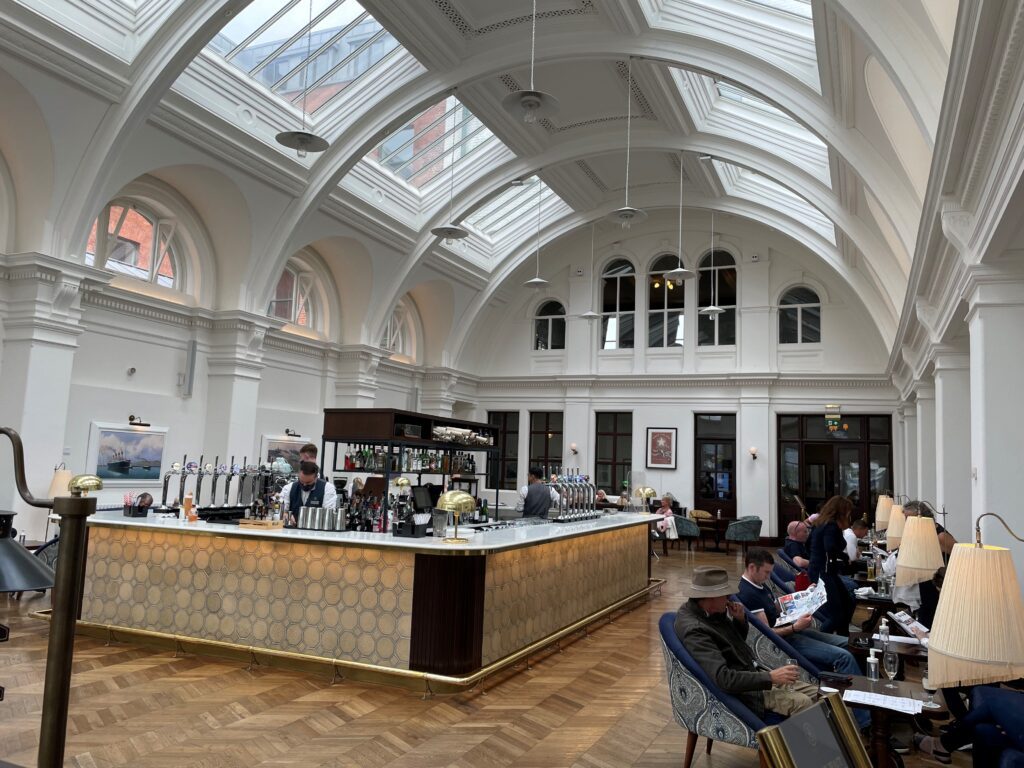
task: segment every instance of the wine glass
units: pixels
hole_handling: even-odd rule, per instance
[[[922,686],[928,694],[928,700],[922,703],[922,706],[926,708],[933,709],[941,708],[941,705],[934,701],[934,693],[936,692],[937,688],[931,685],[928,675],[928,667],[924,666],[922,669]]]
[[[893,681],[898,672],[899,664],[899,660],[898,655],[895,650],[887,650],[883,654],[883,665],[885,674],[889,678],[889,682],[884,687],[886,688],[895,689],[899,687]]]

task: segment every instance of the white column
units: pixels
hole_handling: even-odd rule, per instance
[[[338,349],[336,361],[336,378],[334,384],[334,408],[374,408],[378,386],[376,373],[380,362],[387,353],[377,348],[360,345],[349,345]]]
[[[67,423],[74,356],[81,332],[81,298],[84,290],[100,288],[111,276],[95,270],[40,254],[28,253],[0,257],[0,289],[4,304],[2,360],[0,370],[0,425],[12,428],[21,435],[24,445],[27,482],[32,495],[46,497],[55,465],[64,460],[65,427]],[[0,438],[0,508],[17,512],[15,527],[31,539],[42,539],[46,525],[46,511],[23,503],[15,487],[12,452],[6,437]],[[73,473],[92,472],[96,468],[70,467]]]
[[[566,467],[580,468],[583,474],[594,476],[594,427],[591,412],[590,390],[588,385],[576,386],[569,384],[567,388],[563,418],[563,443],[564,453],[563,462]],[[576,443],[578,453],[573,455],[570,448],[571,443]]]
[[[779,536],[774,506],[773,480],[775,463],[775,447],[771,441],[771,415],[767,388],[757,388],[763,391],[744,391],[741,397],[738,416],[736,450],[737,478],[737,516],[756,515],[762,519],[761,536]],[[752,447],[757,449],[758,458],[754,460],[749,452]]]
[[[913,495],[918,488],[917,473],[917,458],[918,454],[917,435],[917,423],[916,406],[912,403],[904,405],[904,431],[903,435],[904,449],[904,465],[903,480],[894,491],[899,494]]]
[[[1017,427],[1021,404],[1020,392],[1024,373],[1024,280],[1019,277],[1015,280],[999,279],[976,283],[968,296],[969,307],[970,355],[971,449],[974,479],[972,491],[972,515],[974,519],[984,513],[992,512],[1001,515],[1019,536],[1024,536],[1024,508],[1020,503],[1021,471],[1023,467],[1020,431]],[[1012,549],[1019,578],[1024,585],[1024,545],[1016,542],[994,518],[986,518],[982,523],[983,542]]]
[[[960,542],[970,541],[972,534],[971,500],[971,448],[970,357],[968,353],[950,351],[939,353],[934,360],[936,448],[936,496],[934,501],[946,510],[947,514],[945,525],[953,536]]]
[[[422,412],[446,418],[452,417],[454,404],[457,398],[454,392],[457,376],[452,372],[445,370],[428,370],[424,375],[420,399]]]
[[[935,423],[935,388],[929,383],[920,383],[916,389],[917,397],[916,403],[917,453],[917,480],[916,493],[908,492],[920,500],[935,501],[936,481]]]

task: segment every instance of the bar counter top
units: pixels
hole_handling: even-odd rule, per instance
[[[264,540],[378,548],[438,554],[486,554],[540,544],[643,524],[650,524],[657,516],[647,513],[630,513],[618,512],[590,520],[564,523],[538,523],[487,531],[473,531],[472,526],[459,526],[459,535],[470,538],[466,544],[446,544],[441,538],[429,536],[417,538],[397,537],[389,533],[349,531],[319,531],[289,528],[266,529],[241,527],[233,524],[201,522],[185,523],[173,517],[165,518],[153,514],[144,518],[130,518],[116,511],[100,511],[88,518],[89,526],[99,526],[206,535],[260,539]]]

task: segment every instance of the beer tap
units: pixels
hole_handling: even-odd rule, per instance
[[[177,475],[181,473],[182,465],[177,462],[171,464],[171,468],[164,476],[162,489],[161,510],[167,510],[167,500],[169,485],[169,480],[172,475]]]
[[[197,480],[196,481],[193,504],[197,509],[201,506],[200,503],[201,492],[203,476],[209,473],[213,466],[208,464],[203,464],[204,455],[201,455],[196,471]]]
[[[228,467],[226,472],[225,489],[223,507],[228,507],[230,499],[230,489],[232,477],[238,475],[240,471],[240,466],[234,463],[234,455],[232,455],[229,467]]]
[[[181,466],[179,493],[177,503],[179,507],[183,501],[185,494],[185,488],[187,476],[190,473],[192,465],[187,460],[187,454],[184,454]]]
[[[209,507],[216,507],[217,488],[220,476],[226,472],[227,468],[225,465],[219,465],[219,454],[215,459],[213,467],[210,502]]]

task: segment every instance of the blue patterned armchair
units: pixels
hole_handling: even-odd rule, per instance
[[[728,554],[730,542],[737,542],[741,544],[745,556],[748,544],[759,542],[762,523],[762,519],[756,516],[744,516],[730,523],[726,529],[724,536],[726,544],[726,550]]]
[[[793,592],[795,588],[794,580],[796,575],[777,560],[774,565],[770,576],[773,583],[785,594],[789,594]]]
[[[805,569],[800,568],[785,551],[783,548],[777,548],[776,553],[779,562],[792,573],[792,574],[795,579],[796,574],[803,572]]]
[[[738,698],[721,690],[695,661],[682,644],[674,630],[675,613],[669,612],[662,615],[659,625],[666,666],[673,717],[688,733],[683,768],[690,768],[697,741],[701,735],[708,739],[706,751],[709,755],[715,740],[755,749],[759,748],[755,733],[766,726],[781,722],[781,716],[768,712],[764,721],[759,718]],[[748,633],[748,641],[760,660],[773,668],[784,665],[787,657],[799,660],[803,671],[801,677],[811,682],[816,676],[818,671],[791,647],[772,633],[766,633],[758,622],[751,621],[749,625],[757,631]]]
[[[700,537],[700,528],[694,521],[684,515],[674,515],[675,526],[679,541],[686,539],[688,551],[691,547],[692,541]]]

